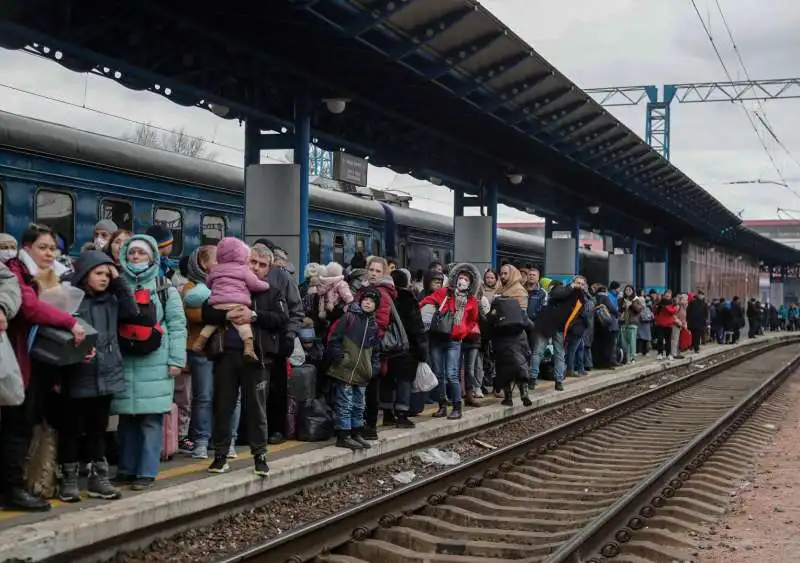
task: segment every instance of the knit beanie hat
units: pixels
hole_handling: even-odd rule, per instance
[[[94,228],[95,232],[100,230],[105,231],[109,233],[112,233],[118,230],[118,227],[115,222],[109,219],[105,219],[97,222]]]
[[[149,257],[152,262],[154,258],[152,246],[145,241],[140,239],[136,239],[128,242],[128,249],[137,248],[145,252]]]
[[[369,287],[369,286],[363,289],[359,300],[359,304],[365,299],[370,299],[374,301],[376,310],[380,307],[381,296],[380,291],[373,287]]]
[[[162,225],[153,225],[147,229],[146,234],[154,238],[158,246],[159,250],[163,249],[173,244],[173,236],[171,231]]]

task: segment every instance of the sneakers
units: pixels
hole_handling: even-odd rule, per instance
[[[563,391],[564,389],[564,387],[563,382],[556,382],[555,385],[555,390],[558,391]]]
[[[150,489],[153,485],[156,480],[152,477],[136,477],[131,487],[135,491],[144,491]]]
[[[443,418],[447,416],[447,407],[446,402],[442,402],[440,401],[439,405],[439,409],[435,412],[432,415],[433,418]]]
[[[352,439],[360,445],[362,449],[369,449],[372,447],[364,438],[362,434],[363,432],[363,428],[355,428],[351,430],[351,435]]]
[[[395,427],[401,429],[410,429],[415,428],[415,423],[409,419],[405,413],[401,413],[396,417],[395,422]]]
[[[269,467],[266,458],[266,454],[260,454],[255,456],[254,457],[254,473],[261,477],[268,477],[270,473]]]
[[[198,442],[194,445],[193,450],[191,453],[191,457],[194,459],[208,459],[208,445],[202,442]]]
[[[179,445],[178,449],[179,453],[186,455],[192,455],[194,450],[195,446],[194,442],[187,437],[183,437],[183,438],[179,440]]]
[[[461,402],[455,402],[452,410],[447,417],[448,420],[457,420],[462,418],[462,406]]]
[[[239,456],[238,455],[236,451],[235,444],[233,441],[230,446],[227,454],[227,458],[230,459],[235,459]]]
[[[135,476],[123,474],[124,473],[117,473],[113,479],[111,479],[111,483],[118,485],[129,485],[133,484],[135,480]]]
[[[663,354],[659,353],[656,358],[656,359],[660,361],[665,359],[665,356]]]
[[[221,474],[229,471],[230,467],[227,460],[227,457],[223,456],[215,456],[215,457],[211,464],[207,470],[210,474],[211,473]]]
[[[486,397],[482,389],[478,388],[473,390],[473,397],[477,399],[481,399]]]

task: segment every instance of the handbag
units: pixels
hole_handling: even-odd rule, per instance
[[[442,336],[451,337],[454,326],[454,315],[452,311],[444,310],[449,296],[446,296],[439,308],[435,311],[431,321],[430,332]]]
[[[397,310],[393,302],[390,302],[391,316],[389,325],[380,344],[380,355],[385,358],[392,358],[400,356],[408,352],[410,347],[407,335],[401,319]]]

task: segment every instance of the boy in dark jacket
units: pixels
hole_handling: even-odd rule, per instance
[[[63,477],[58,498],[64,502],[77,502],[81,500],[78,484],[79,452],[82,445],[92,464],[88,486],[90,498],[119,499],[122,493],[109,483],[109,466],[105,457],[105,434],[108,423],[111,400],[114,394],[124,391],[125,385],[122,357],[119,347],[117,331],[119,320],[136,315],[139,307],[116,269],[111,258],[100,250],[85,251],[78,259],[71,282],[86,293],[77,313],[98,332],[96,346],[86,358],[85,363],[67,367],[61,388],[62,406],[65,415],[59,429],[58,454]]]
[[[334,388],[337,442],[335,446],[356,450],[368,449],[372,446],[361,436],[364,425],[365,395],[367,384],[380,371],[378,326],[374,315],[381,302],[380,292],[374,287],[369,286],[362,289],[358,303],[351,304],[343,317],[332,326],[327,346],[326,352],[331,361],[328,371],[328,376],[335,380]]]

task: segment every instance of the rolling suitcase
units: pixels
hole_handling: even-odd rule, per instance
[[[178,433],[179,417],[177,404],[173,403],[170,411],[164,415],[163,428],[163,434],[161,456],[161,461],[166,461],[171,460],[178,450]]]

